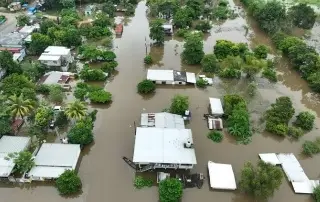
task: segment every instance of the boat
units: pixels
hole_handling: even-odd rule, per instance
[[[115,28],[115,29],[116,36],[120,36],[119,37],[122,35],[123,31],[123,25],[121,24],[117,24]]]

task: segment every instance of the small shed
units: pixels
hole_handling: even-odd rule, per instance
[[[166,35],[172,35],[173,33],[173,25],[171,24],[165,24],[162,26]]]
[[[211,161],[209,161],[208,164],[209,175],[210,183],[210,187],[214,189],[231,190],[236,190],[236,183],[234,173],[232,167],[233,166],[229,164],[225,164],[215,163]]]
[[[222,130],[223,128],[223,122],[221,118],[214,118],[208,117],[208,128],[211,130]]]
[[[221,101],[219,98],[209,98],[210,108],[210,112],[213,116],[217,116],[219,117],[223,115],[224,113]]]
[[[179,85],[194,84],[196,83],[196,80],[195,73],[182,71],[170,70],[169,70],[149,69],[147,75],[147,79],[152,81],[157,84],[175,84]]]

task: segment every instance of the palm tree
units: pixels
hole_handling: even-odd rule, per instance
[[[78,100],[72,103],[69,103],[65,110],[65,113],[69,119],[81,119],[85,116],[87,112],[87,108],[84,102]]]
[[[33,102],[29,99],[24,99],[23,93],[18,96],[15,94],[9,97],[8,98],[8,104],[10,112],[14,120],[17,116],[20,116],[23,120],[23,117],[29,114],[34,108]]]

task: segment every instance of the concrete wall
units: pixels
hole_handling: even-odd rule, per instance
[[[153,81],[157,84],[163,84],[178,85],[186,85],[186,82],[172,81]]]
[[[41,63],[48,66],[58,67],[61,66],[61,59],[57,60],[59,61],[52,61],[48,60],[44,61],[43,60],[39,62]]]

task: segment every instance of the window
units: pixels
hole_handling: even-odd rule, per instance
[[[180,86],[182,83],[183,82],[179,82]]]
[[[52,60],[53,64],[57,64],[57,61],[53,61]]]
[[[153,81],[154,84],[156,84],[156,81]]]
[[[166,82],[164,81],[162,81],[162,84],[166,84]]]

